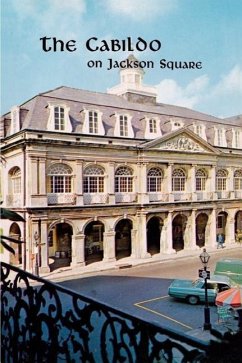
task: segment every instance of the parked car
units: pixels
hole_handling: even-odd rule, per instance
[[[219,275],[227,276],[228,277],[235,283],[242,285],[242,259],[230,258],[226,258],[219,260],[216,264],[214,274]]]
[[[194,305],[200,302],[205,302],[205,281],[203,278],[199,278],[195,281],[189,280],[185,280],[177,279],[172,282],[168,289],[168,295],[175,298],[184,300],[193,305]],[[231,288],[231,283],[229,279],[225,276],[213,276],[207,280],[207,287],[208,303],[215,303],[215,299],[218,293],[227,289]]]

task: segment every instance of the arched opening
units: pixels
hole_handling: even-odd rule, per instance
[[[102,222],[98,221],[94,221],[89,223],[86,227],[84,232],[85,234],[85,258],[86,264],[94,263],[103,259],[103,241],[104,225]]]
[[[203,247],[205,244],[205,235],[208,218],[207,214],[205,213],[201,213],[197,216],[196,221],[196,245],[200,247]]]
[[[117,260],[131,255],[131,239],[132,221],[128,219],[123,219],[117,223],[115,230],[116,234],[115,235],[115,250],[116,258]]]
[[[184,234],[186,227],[187,222],[187,218],[185,215],[179,214],[173,219],[172,226],[172,231],[173,247],[176,251],[180,251],[180,250],[184,249]]]
[[[63,267],[70,266],[72,253],[72,240],[73,230],[71,226],[67,223],[58,223],[51,229],[48,235],[49,259],[50,257],[50,270],[52,271],[58,268]]]
[[[238,242],[242,243],[242,211],[238,211],[235,216],[235,238],[236,242]]]
[[[10,256],[10,264],[17,265],[22,264],[22,243],[17,244],[19,243],[10,242],[10,247],[12,247],[14,249],[15,253],[15,255],[11,253]],[[17,223],[13,223],[10,227],[9,234],[10,237],[16,239],[16,240],[20,240],[21,238],[21,231]]]
[[[222,234],[224,239],[224,242],[226,242],[226,233],[227,217],[227,213],[225,212],[220,212],[217,217],[216,226],[216,230],[217,238],[219,234]]]
[[[163,225],[163,221],[161,218],[157,217],[153,217],[148,221],[147,226],[147,252],[148,252],[152,255],[159,253],[160,253],[160,238],[161,232]]]

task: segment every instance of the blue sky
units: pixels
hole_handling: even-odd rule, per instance
[[[97,37],[99,42],[103,39],[125,39],[131,36],[134,43],[138,36],[148,41],[159,39],[163,45],[158,52],[147,51],[134,53],[139,60],[150,60],[154,62],[154,68],[145,70],[144,84],[157,86],[159,101],[191,108],[216,116],[225,117],[242,114],[242,0],[67,0],[1,0],[1,55],[2,59],[1,70],[1,114],[8,112],[13,105],[19,105],[37,94],[63,85],[71,87],[103,92],[119,82],[119,73],[117,69],[107,70],[107,59],[120,60],[125,59],[129,53],[123,51],[117,52],[89,52],[85,46],[86,40],[92,37]],[[64,41],[76,40],[77,51],[73,52],[43,52],[39,38],[44,37],[55,37]],[[178,70],[162,69],[158,66],[160,59],[175,61],[201,61],[203,65],[202,69]],[[89,60],[102,60],[103,68],[90,68],[86,65]]]

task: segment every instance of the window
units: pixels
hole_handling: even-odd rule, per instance
[[[84,193],[103,193],[104,191],[104,172],[100,167],[96,166],[91,166],[87,168],[86,168],[84,172]]]
[[[227,175],[227,171],[223,169],[219,170],[218,170],[216,174],[216,190],[221,191],[227,190],[226,189]]]
[[[127,137],[128,135],[128,117],[124,115],[120,115],[119,117],[120,127],[120,136],[124,136]]]
[[[238,170],[237,169],[234,173],[234,189],[237,190],[242,190],[242,169]]]
[[[198,169],[196,172],[196,176],[195,174],[196,180],[196,190],[199,191],[204,191],[205,189],[207,176],[205,171],[202,169]]]
[[[175,169],[172,174],[172,190],[175,191],[184,191],[185,189],[185,180],[186,180],[184,171],[181,169]]]
[[[219,214],[217,217],[217,221],[216,226],[217,229],[221,229],[225,227],[225,216],[223,214]]]
[[[236,130],[234,133],[234,147],[237,148],[239,147],[240,141],[240,131]]]
[[[159,168],[151,168],[148,173],[147,178],[147,191],[150,192],[161,192],[161,189],[162,175],[163,177],[162,172]]]
[[[11,193],[9,194],[17,194],[21,193],[21,172],[20,168],[16,167],[15,167],[11,170],[10,171],[10,191]]]
[[[223,133],[222,129],[218,129],[217,131],[218,143],[217,142],[218,146],[222,146],[223,144]]]
[[[202,137],[202,126],[200,125],[195,125],[195,133],[201,137]]]
[[[149,132],[152,133],[157,133],[157,124],[155,119],[149,119]]]
[[[65,129],[64,112],[64,108],[58,106],[54,108],[54,126],[55,130],[58,130],[63,131]]]
[[[94,111],[89,111],[89,133],[97,134],[98,132],[98,113]]]
[[[119,193],[132,192],[133,192],[133,172],[131,168],[125,167],[120,167],[116,170],[115,177],[115,192]]]
[[[170,119],[172,129],[170,130],[173,131],[177,130],[182,127],[183,127],[184,123],[181,119],[177,120],[179,119]]]
[[[64,164],[55,164],[50,167],[48,174],[48,192],[51,193],[71,193],[72,189],[72,169],[68,166]]]
[[[69,114],[69,110],[70,110],[66,105],[62,104],[56,105],[58,104],[49,104],[49,108],[50,112],[47,126],[48,130],[60,132],[71,132],[72,130],[72,125],[70,121]]]
[[[92,134],[105,135],[105,130],[103,125],[102,118],[103,113],[96,109],[84,109],[84,117],[83,130],[82,128],[83,133]]]

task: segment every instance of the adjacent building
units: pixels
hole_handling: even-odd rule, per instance
[[[62,87],[37,95],[20,106],[15,106],[1,118],[2,192],[2,206],[18,212],[25,218],[25,222],[2,221],[4,234],[26,241],[19,247],[15,245],[16,253],[15,257],[2,250],[2,257],[14,264],[22,264],[23,268],[33,272],[36,265],[43,272],[51,271],[61,266],[84,266],[101,260],[106,263],[148,259],[156,261],[165,255],[205,247],[212,248],[216,246],[216,237],[218,233],[224,234],[226,246],[238,243],[242,225],[242,116],[224,120],[186,108],[159,103],[156,99],[156,88],[143,84],[144,70],[127,68],[120,71],[120,84],[103,93],[92,92],[68,87]]]

